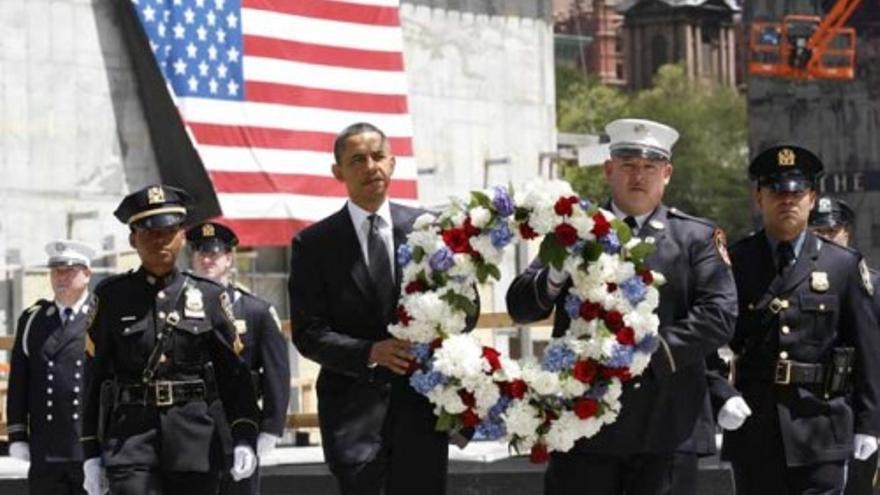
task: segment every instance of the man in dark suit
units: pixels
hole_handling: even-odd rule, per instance
[[[186,238],[192,250],[192,266],[195,274],[211,280],[225,288],[232,303],[235,331],[243,346],[240,355],[251,371],[258,398],[261,402],[261,417],[257,448],[258,457],[262,459],[272,451],[284,430],[290,391],[289,343],[282,333],[281,324],[275,309],[270,303],[254,295],[242,285],[233,283],[231,278],[235,263],[234,249],[238,244],[238,237],[228,226],[215,222],[205,222],[194,226],[187,230]],[[258,471],[252,476],[236,482],[228,471],[224,470],[220,490],[220,495],[255,495],[259,493],[259,478]]]
[[[61,240],[46,244],[54,301],[40,300],[21,314],[12,351],[7,400],[9,451],[11,457],[30,462],[28,485],[30,494],[83,494],[83,453],[79,442],[82,389],[85,381],[85,335],[89,311],[95,302],[88,288],[91,274],[90,263],[95,251],[87,245],[75,241]]]
[[[657,248],[647,261],[650,268],[663,274],[667,281],[660,289],[659,318],[659,346],[644,374],[624,384],[621,413],[616,422],[606,426],[594,437],[579,441],[570,452],[552,454],[545,477],[545,493],[549,495],[574,494],[670,494],[674,452],[693,432],[706,398],[705,357],[727,342],[732,333],[736,312],[736,294],[726,255],[723,233],[707,220],[691,216],[661,203],[664,190],[672,174],[671,149],[678,136],[674,129],[659,123],[635,119],[621,119],[608,124],[606,130],[610,138],[611,158],[604,166],[612,197],[608,208],[630,225],[638,237],[654,237]],[[516,277],[507,294],[508,311],[516,322],[529,322],[546,318],[556,306],[553,336],[562,336],[570,322],[563,306],[571,283],[565,276],[535,260],[524,273]]]
[[[387,201],[387,192],[396,161],[384,132],[369,123],[357,123],[344,130],[335,138],[333,176],[345,185],[350,199],[341,210],[302,231],[293,240],[289,287],[293,343],[303,355],[322,365],[317,382],[318,410],[325,458],[343,494],[420,494],[445,494],[448,455],[448,436],[434,429],[436,418],[427,399],[413,391],[404,375],[413,356],[408,343],[390,337],[386,326],[395,320],[401,272],[394,262],[398,246],[404,242],[414,221],[423,211]]]
[[[873,303],[874,287],[861,254],[815,235],[807,229],[808,216],[816,198],[815,184],[824,167],[817,156],[800,146],[774,146],[757,155],[749,166],[750,178],[757,182],[756,197],[765,228],[735,244],[731,251],[734,274],[739,295],[740,315],[730,347],[735,354],[732,369],[733,384],[716,379],[712,392],[722,406],[718,418],[725,431],[722,457],[731,462],[738,495],[793,493],[838,494],[843,490],[847,460],[854,452],[857,459],[865,459],[876,450],[880,423],[877,404],[880,397],[880,342]]]
[[[850,246],[852,231],[855,226],[855,212],[844,200],[827,196],[819,197],[809,217],[809,228],[816,234],[824,237],[843,246]],[[877,472],[878,451],[874,451],[867,459],[860,459],[854,456],[849,459],[847,469],[845,495],[869,495],[873,493],[874,480]],[[875,291],[874,299],[875,313],[880,319],[880,295]],[[880,283],[880,274],[876,270],[870,269],[872,280],[875,287]]]

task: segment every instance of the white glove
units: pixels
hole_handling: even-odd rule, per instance
[[[269,433],[261,432],[258,437],[257,444],[257,455],[261,458],[269,454],[275,449],[276,445],[281,438],[277,436]]]
[[[257,466],[257,458],[252,448],[246,445],[239,445],[234,448],[234,459],[233,466],[230,470],[231,475],[236,482],[249,477],[253,474]]]
[[[569,275],[567,271],[562,270],[558,270],[551,264],[549,268],[548,278],[548,282],[554,285],[559,286],[563,285],[569,279]]]
[[[863,461],[869,458],[878,448],[878,441],[876,437],[857,433],[854,437],[854,457],[858,460]]]
[[[109,488],[102,463],[100,457],[95,457],[86,460],[83,465],[84,479],[83,487],[89,495],[103,495]]]
[[[726,430],[735,430],[741,427],[744,422],[752,413],[750,408],[741,396],[734,396],[727,400],[719,412],[717,418],[719,426]]]
[[[29,446],[28,442],[20,441],[9,444],[8,452],[10,457],[21,461],[28,462],[30,461],[30,455]]]

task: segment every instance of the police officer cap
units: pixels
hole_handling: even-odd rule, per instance
[[[814,209],[810,212],[809,221],[809,226],[813,228],[833,228],[840,227],[849,228],[854,222],[855,218],[855,214],[851,207],[843,200],[827,196],[821,196],[816,202]]]
[[[672,148],[679,137],[679,133],[671,127],[657,122],[641,119],[617,119],[606,125],[605,130],[609,137],[609,150],[612,156],[622,158],[641,157],[653,160],[670,160],[672,155]]]
[[[71,240],[56,240],[46,244],[45,249],[48,256],[48,267],[71,266],[80,265],[89,268],[91,260],[95,255],[95,249],[87,244]]]
[[[194,226],[189,229],[186,234],[187,240],[195,251],[208,252],[228,252],[238,245],[238,239],[234,232],[229,228],[219,223],[213,222],[206,222]]]
[[[182,224],[186,218],[188,205],[192,204],[192,198],[185,190],[165,185],[151,185],[128,195],[122,201],[114,213],[117,219],[135,228],[150,229],[176,226]]]
[[[815,181],[823,173],[823,165],[819,158],[812,152],[802,147],[790,145],[772,146],[759,154],[752,160],[748,170],[750,179],[758,181],[758,187],[764,187],[779,192],[788,192],[801,191],[814,188]]]

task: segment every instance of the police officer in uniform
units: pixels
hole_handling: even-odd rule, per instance
[[[670,494],[675,451],[695,431],[695,424],[706,403],[705,357],[727,342],[732,334],[737,309],[735,288],[726,255],[723,233],[711,223],[662,204],[663,193],[672,173],[671,149],[678,137],[677,131],[663,124],[639,119],[620,119],[607,124],[611,156],[604,166],[612,197],[607,207],[628,224],[637,236],[655,238],[656,250],[647,260],[648,265],[665,276],[668,282],[660,288],[659,319],[659,344],[644,375],[624,384],[621,413],[616,422],[606,426],[594,437],[579,441],[569,453],[553,453],[545,477],[545,494]],[[536,260],[514,280],[507,294],[507,310],[516,322],[529,322],[548,317],[556,306],[553,336],[560,337],[570,323],[563,306],[571,283],[566,276]]]
[[[828,196],[822,196],[816,201],[816,205],[809,215],[809,227],[814,233],[844,246],[849,246],[853,229],[855,224],[855,214],[853,210],[844,200]],[[877,467],[878,452],[876,451],[865,460],[861,460],[854,456],[850,458],[847,468],[845,495],[869,495],[873,493],[873,483]],[[880,282],[880,274],[875,269],[870,269],[872,282],[876,288]],[[880,315],[880,295],[875,291],[874,301],[875,305],[875,314]]]
[[[28,477],[29,493],[34,494],[83,494],[83,476],[82,471],[83,454],[79,443],[82,390],[85,378],[85,339],[87,315],[94,303],[88,287],[91,275],[90,263],[95,251],[89,246],[75,241],[59,240],[46,245],[54,301],[39,300],[22,314],[19,320],[12,354],[7,399],[9,453],[11,457],[30,462]]]
[[[137,252],[143,265],[137,270],[107,279],[94,290],[97,301],[85,347],[92,360],[92,376],[86,398],[82,442],[85,455],[85,486],[91,495],[103,493],[102,475],[106,474],[112,494],[216,494],[226,455],[234,451],[233,476],[240,480],[251,475],[257,463],[253,448],[258,430],[258,409],[249,371],[238,356],[242,343],[235,337],[231,301],[223,288],[211,281],[177,270],[174,263],[185,242],[183,225],[191,199],[185,191],[164,185],[153,185],[126,196],[113,214],[130,228],[130,243]]]
[[[774,146],[760,153],[749,166],[750,177],[757,182],[756,197],[765,228],[732,246],[731,252],[741,311],[730,347],[736,356],[732,366],[732,384],[716,380],[713,392],[723,404],[718,419],[725,432],[722,457],[732,463],[737,494],[779,494],[790,493],[837,494],[843,491],[846,461],[853,452],[861,460],[875,452],[880,424],[877,405],[880,394],[880,342],[873,303],[874,288],[864,261],[859,253],[816,236],[807,229],[808,216],[816,198],[815,183],[824,168],[817,155],[799,146]]]
[[[197,275],[210,279],[226,288],[232,303],[235,330],[244,347],[241,356],[250,369],[261,405],[261,417],[257,453],[261,459],[271,452],[282,435],[285,425],[290,392],[290,373],[288,341],[283,334],[276,310],[270,303],[254,295],[241,285],[231,283],[230,276],[235,263],[233,250],[239,241],[234,232],[224,225],[214,222],[207,222],[191,227],[187,232],[187,240],[192,250],[192,268]],[[240,494],[247,495],[259,493],[259,472],[245,480],[236,481],[224,473],[220,493],[226,495]]]

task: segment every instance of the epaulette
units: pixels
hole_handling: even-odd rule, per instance
[[[712,229],[716,229],[716,224],[707,219],[700,217],[694,216],[684,212],[679,209],[675,207],[668,207],[668,216],[671,216],[677,218],[689,220],[702,224]]]
[[[30,314],[52,303],[51,301],[44,299],[39,299],[32,305],[25,310],[24,311],[25,314]]]
[[[210,279],[196,274],[189,270],[187,270],[182,273],[188,277],[198,281],[208,283],[222,289],[222,286],[216,282]]]
[[[95,287],[94,293],[97,293],[99,291],[105,290],[109,287],[117,283],[128,279],[135,273],[134,270],[129,270],[126,272],[109,276],[101,280]]]
[[[254,295],[250,289],[246,286],[239,282],[234,283],[234,288],[239,291],[245,294],[253,296]]]

